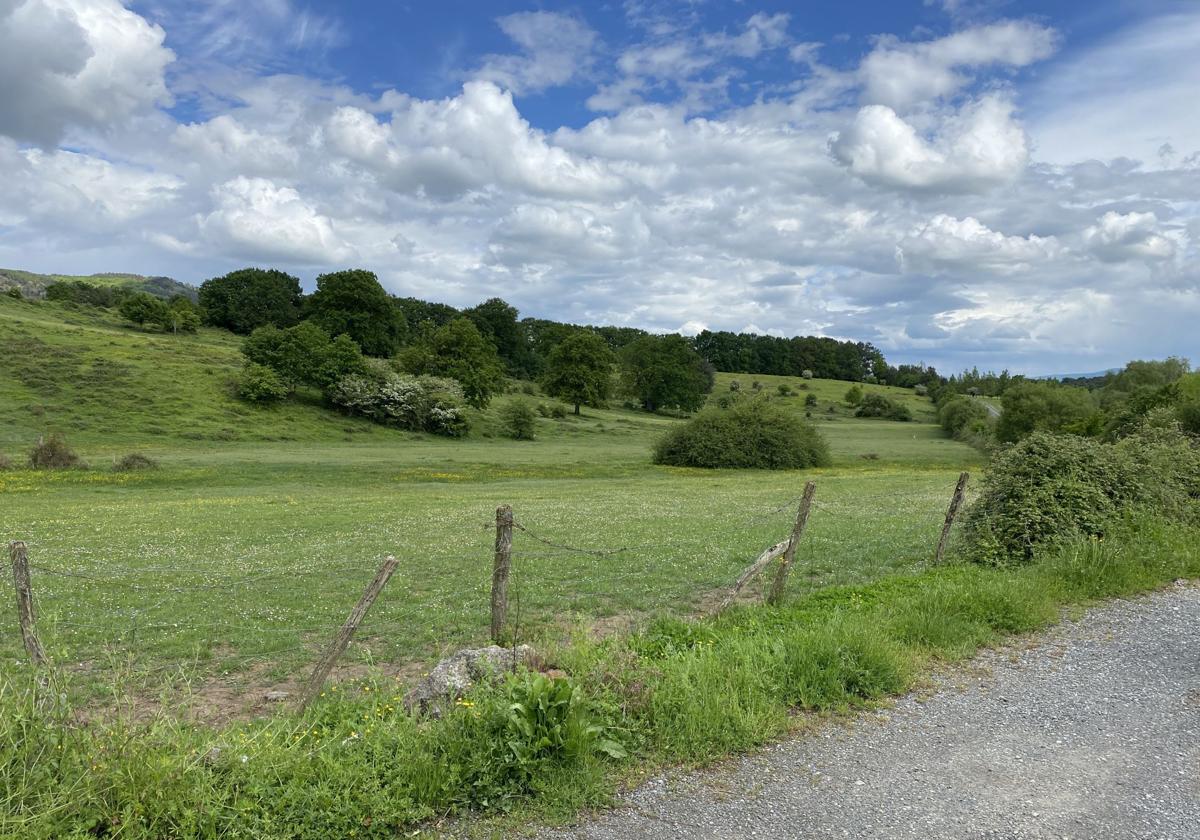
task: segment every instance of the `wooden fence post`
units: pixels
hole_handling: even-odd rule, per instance
[[[379,569],[375,577],[368,586],[323,656],[314,669],[302,695],[299,705],[301,712],[316,697],[335,664],[345,650],[357,629],[396,568],[398,562],[394,556],[388,556]]]
[[[36,666],[44,666],[48,664],[47,656],[36,634],[34,605],[33,603],[26,542],[13,540],[10,544],[10,556],[12,563],[17,602],[18,619],[25,648],[32,663]]]
[[[744,587],[755,577],[772,561],[778,558],[785,550],[790,540],[785,540],[770,547],[760,554],[743,572],[739,577],[730,591],[717,607],[716,612],[723,611],[734,603]]]
[[[490,630],[492,640],[498,644],[502,642],[507,616],[507,593],[511,562],[512,537],[514,520],[512,506],[503,504],[496,511],[496,531],[491,598],[491,617]]]
[[[776,576],[767,598],[767,604],[778,604],[782,598],[788,575],[795,556],[798,544],[806,524],[809,514],[816,487],[815,482],[809,480],[806,484],[792,533],[779,565]]]
[[[969,472],[962,472],[959,477],[949,508],[946,514],[944,523],[937,546],[935,557],[935,564],[942,563],[952,526],[962,503],[969,478]]]

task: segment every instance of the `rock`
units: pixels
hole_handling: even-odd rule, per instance
[[[493,645],[485,648],[461,650],[440,661],[422,681],[406,695],[404,702],[407,709],[440,716],[446,706],[461,697],[477,682],[492,679],[514,670],[515,665],[529,665],[533,661],[534,651],[529,645],[520,645],[514,650]]]
[[[268,702],[274,702],[276,703],[285,701],[290,696],[289,692],[280,690],[274,690],[264,693],[264,700]]]

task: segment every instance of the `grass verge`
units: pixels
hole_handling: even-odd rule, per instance
[[[569,645],[553,661],[569,678],[515,675],[496,688],[479,691],[438,720],[410,718],[388,681],[366,680],[356,690],[331,692],[303,716],[286,714],[216,730],[189,725],[166,713],[139,723],[128,713],[82,725],[60,686],[38,687],[32,674],[8,669],[0,680],[0,777],[4,799],[0,812],[0,835],[27,838],[118,836],[126,838],[238,837],[396,837],[398,831],[429,830],[446,815],[485,812],[507,820],[552,819],[605,803],[628,774],[667,764],[700,763],[753,748],[787,732],[796,710],[842,712],[906,690],[933,664],[968,657],[982,645],[1052,624],[1065,606],[1149,590],[1179,578],[1200,577],[1200,546],[1196,530],[1141,516],[1124,521],[1108,538],[1068,544],[1016,570],[961,564],[855,586],[831,587],[774,608],[742,607],[702,622],[661,619],[633,637]]]

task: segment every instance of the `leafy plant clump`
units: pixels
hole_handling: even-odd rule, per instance
[[[764,398],[733,400],[727,407],[711,406],[669,432],[656,445],[653,457],[654,463],[676,466],[716,468],[796,469],[828,465],[831,461],[828,444],[815,428]]]
[[[423,431],[449,437],[461,437],[469,431],[469,421],[462,387],[454,380],[428,376],[406,376],[375,368],[370,375],[353,374],[343,377],[330,389],[329,398],[334,404],[351,414],[364,416],[383,424],[396,426],[412,431]]]
[[[515,440],[533,440],[535,436],[536,415],[534,410],[527,401],[520,399],[509,402],[500,409],[500,417],[504,432],[507,436]]]
[[[140,453],[130,453],[114,461],[112,469],[116,472],[128,472],[157,469],[159,465],[157,460]]]
[[[985,479],[983,494],[969,510],[965,529],[968,554],[973,560],[999,564],[1030,561],[1039,546],[1083,538],[1101,539],[1125,515],[1137,507],[1149,507],[1160,516],[1180,520],[1195,519],[1200,491],[1200,453],[1195,442],[1177,429],[1171,430],[1148,430],[1115,445],[1073,435],[1036,432],[995,456]]]
[[[870,418],[878,418],[906,422],[912,420],[912,414],[908,407],[882,394],[873,393],[864,396],[855,413],[855,417]]]
[[[239,397],[249,402],[268,404],[281,401],[289,396],[289,388],[276,371],[264,365],[248,361],[240,372],[236,385],[236,390]]]
[[[87,463],[80,458],[69,445],[64,436],[58,433],[52,433],[46,437],[39,439],[30,453],[29,458],[29,465],[35,469],[87,469]]]

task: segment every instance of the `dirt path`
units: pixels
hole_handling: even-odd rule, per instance
[[[657,780],[628,795],[616,811],[572,829],[547,832],[543,838],[975,838],[982,840],[1038,838],[1118,838],[1193,840],[1200,838],[1200,588],[1178,586],[1152,596],[1104,605],[1021,646],[989,653],[938,681],[934,693],[901,699],[893,708],[790,741],[716,771]]]

